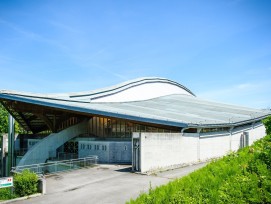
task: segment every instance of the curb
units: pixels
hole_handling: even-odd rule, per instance
[[[36,193],[38,194],[35,194],[23,197],[12,199],[10,200],[0,201],[0,204],[4,204],[16,202],[17,201],[26,200],[30,198],[33,198],[38,197],[42,195],[41,193]]]

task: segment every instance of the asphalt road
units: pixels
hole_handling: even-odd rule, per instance
[[[13,203],[24,204],[34,203],[37,204],[53,204],[57,203],[74,204],[119,204],[124,203],[132,198],[136,198],[140,193],[148,191],[150,185],[153,187],[164,184],[175,178],[181,177],[190,173],[204,166],[204,163],[167,171],[155,174],[156,175],[145,175],[133,173],[130,172],[130,166],[118,165],[102,165],[92,168],[79,170],[48,176],[46,179],[47,191],[46,195],[15,202]]]

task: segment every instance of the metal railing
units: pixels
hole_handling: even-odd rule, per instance
[[[78,153],[71,153],[59,152],[57,156],[57,160],[67,160],[74,159],[78,159]]]
[[[98,160],[98,156],[89,156],[83,158],[67,160],[58,161],[54,161],[46,163],[34,164],[30,165],[18,166],[12,168],[12,172],[16,173],[20,173],[24,170],[27,169],[31,172],[33,172],[37,174],[50,174],[58,172],[67,171],[83,168],[90,167],[96,165]]]

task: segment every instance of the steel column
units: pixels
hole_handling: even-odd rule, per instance
[[[14,126],[15,122],[13,117],[9,114],[8,119],[8,156],[7,167],[6,176],[10,176],[11,173],[10,172],[12,168],[14,165],[14,145],[15,131]]]

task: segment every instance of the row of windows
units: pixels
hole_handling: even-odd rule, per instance
[[[96,150],[100,150],[105,151],[107,150],[107,146],[105,145],[97,145],[85,144],[81,144],[80,147],[80,149],[85,150],[85,149],[88,150],[93,150],[91,149]],[[128,150],[127,144],[126,146],[125,144],[123,149],[126,151]]]
[[[227,127],[219,127],[217,128],[204,128],[200,131],[203,133],[212,132],[222,132],[229,131],[229,128]]]
[[[106,151],[107,150],[107,146],[105,145],[97,145],[85,144],[81,144],[80,147],[80,149],[95,150],[99,150]]]
[[[229,131],[229,127],[218,127],[214,128],[205,128],[201,129],[201,133],[217,132],[224,132]],[[197,133],[198,129],[196,128],[187,128],[189,129],[185,129],[184,132],[185,133]]]
[[[126,137],[131,138],[132,134],[132,132],[159,132],[163,133],[164,132],[168,133],[173,132],[179,132],[179,131],[168,129],[159,128],[155,127],[147,126],[139,124],[132,123],[124,120],[118,120],[106,118],[98,117],[94,117],[90,120],[89,125],[88,132],[89,134],[101,137],[116,137],[121,138]]]

